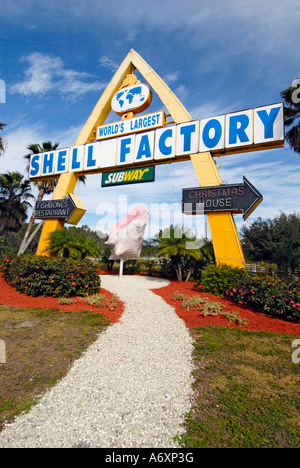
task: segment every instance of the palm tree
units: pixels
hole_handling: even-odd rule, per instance
[[[28,200],[35,198],[31,193],[30,181],[18,172],[9,172],[6,174],[0,174],[0,231],[2,235],[6,235],[9,231],[17,232],[21,229],[22,223],[26,220],[27,214],[27,209],[32,206]]]
[[[296,153],[300,154],[300,90],[299,86],[300,84],[300,80],[295,80],[291,86],[285,90],[280,93],[281,97],[284,99],[285,103],[284,109],[285,125],[287,127],[286,138],[288,142],[292,148]]]
[[[98,245],[97,245],[95,241],[84,236],[78,236],[76,240],[77,242],[77,248],[78,252],[80,255],[80,259],[83,260],[88,256],[99,259],[101,255],[102,251],[102,248]]]
[[[29,144],[27,148],[30,152],[23,157],[27,160],[26,170],[29,171],[30,159],[32,155],[55,150],[59,147],[59,143],[53,143],[50,141],[46,141],[41,144],[43,145],[37,144]],[[58,179],[50,179],[48,180],[38,181],[34,181],[34,185],[37,186],[39,192],[38,194],[37,201],[41,201],[43,199],[44,195],[52,193],[54,189],[57,184]]]
[[[202,266],[201,264],[200,269],[204,267],[207,263],[209,263],[214,260],[215,257],[212,243],[206,239],[205,238],[203,245],[199,246],[199,256],[198,258],[189,256],[188,254],[187,261],[189,268],[188,266],[188,271],[187,276],[185,281],[188,282],[193,273],[196,266],[196,262],[197,260],[201,260]],[[199,269],[199,265],[198,263],[198,267]]]
[[[50,236],[48,247],[47,249],[50,254],[61,257],[65,258],[69,258],[73,256],[77,257],[77,248],[76,239],[72,232],[66,228],[52,232]]]
[[[170,258],[175,269],[178,281],[182,282],[183,278],[182,271],[183,260],[188,257],[189,265],[190,265],[188,275],[186,281],[189,279],[193,271],[194,264],[193,260],[200,260],[203,256],[203,252],[201,252],[201,248],[193,248],[192,243],[196,243],[196,237],[194,236],[192,237],[181,231],[178,232],[178,227],[170,226],[168,238],[162,238],[162,233],[160,233],[160,238],[158,256],[161,257]]]
[[[0,155],[1,157],[4,153],[6,148],[6,142],[4,138],[2,137],[4,136],[0,136]],[[3,127],[7,125],[4,123],[0,123],[0,131],[3,131]]]
[[[59,231],[55,231],[50,234],[50,238],[48,247],[48,251],[53,255],[60,256],[64,258],[76,257],[80,257],[80,260],[84,260],[87,256],[91,256],[96,258],[100,257],[102,250],[100,246],[93,240],[88,238],[84,235],[79,235],[72,230],[65,228]]]
[[[27,160],[26,170],[29,171],[30,159],[32,155],[51,151],[56,150],[60,143],[53,143],[50,141],[46,141],[41,144],[30,144],[27,148],[30,152],[23,157]],[[38,189],[38,194],[36,202],[41,201],[45,195],[51,194],[54,190],[58,182],[58,178],[55,179],[39,180],[33,182]],[[26,244],[30,234],[33,225],[35,220],[35,211],[34,209],[31,217],[26,231],[23,240],[19,249],[18,255],[24,252]],[[85,176],[80,176],[79,179],[80,182],[85,183]]]

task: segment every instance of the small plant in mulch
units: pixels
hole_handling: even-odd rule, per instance
[[[119,301],[119,297],[117,295],[113,295],[110,300],[103,294],[96,294],[94,295],[93,295],[83,299],[79,298],[69,298],[63,297],[59,298],[59,304],[66,305],[72,304],[76,304],[78,300],[82,300],[89,305],[101,308],[108,307],[110,311],[114,311]]]
[[[181,307],[186,308],[189,312],[190,308],[198,307],[200,311],[200,314],[205,317],[208,316],[222,316],[229,320],[230,323],[235,322],[241,325],[247,325],[248,321],[239,316],[239,314],[235,312],[231,312],[224,310],[225,305],[221,304],[222,303],[210,301],[207,297],[203,297],[199,295],[189,296],[176,291],[173,297],[174,300],[182,301]]]
[[[102,308],[103,307],[109,307],[110,310],[113,311],[117,305],[119,300],[118,296],[114,295],[112,297],[109,301],[104,294],[95,294],[95,295],[85,298],[84,300],[87,304],[95,306]]]
[[[77,302],[77,300],[73,298],[69,298],[61,297],[63,298],[59,298],[59,304],[66,305],[72,304],[76,304]]]
[[[113,295],[110,302],[110,310],[114,310],[118,303],[119,299],[120,298],[116,295]]]
[[[105,307],[106,305],[106,296],[102,294],[95,294],[95,295],[88,297],[85,300],[86,303],[90,305],[93,305],[101,307]]]

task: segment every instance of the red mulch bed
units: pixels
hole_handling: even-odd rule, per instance
[[[154,293],[161,297],[169,304],[175,308],[177,314],[186,324],[190,328],[201,326],[220,326],[243,329],[253,331],[263,331],[277,333],[297,335],[300,336],[300,325],[269,316],[265,314],[244,308],[224,298],[208,293],[201,292],[201,286],[194,290],[194,283],[179,283],[176,281],[171,281],[169,286],[159,289],[152,290]],[[181,307],[182,302],[173,300],[174,292],[180,291],[180,293],[191,296],[198,294],[212,301],[221,303],[225,305],[224,310],[238,313],[240,317],[247,319],[248,325],[239,325],[235,322],[229,323],[229,320],[224,317],[218,316],[210,316],[204,317],[200,315],[198,308],[192,308],[188,311]]]
[[[96,270],[99,275],[117,275],[119,274],[119,270],[106,270],[98,269]]]
[[[227,299],[207,293],[203,293],[200,287],[194,290],[194,283],[180,283],[172,279],[169,285],[163,288],[153,290],[154,293],[161,297],[169,304],[174,307],[177,314],[185,323],[190,328],[201,326],[221,326],[256,331],[264,331],[276,333],[290,334],[300,336],[300,324],[289,322],[276,318],[239,306]],[[107,307],[101,308],[89,305],[83,301],[83,298],[76,298],[78,303],[66,305],[59,304],[59,298],[45,297],[41,296],[36,298],[18,292],[12,287],[8,285],[0,274],[0,303],[4,305],[8,305],[26,308],[39,308],[48,309],[53,308],[66,311],[77,311],[88,310],[99,311],[105,315],[114,323],[118,321],[122,315],[124,310],[124,305],[120,300],[114,311],[110,311]],[[192,295],[199,294],[215,302],[219,302],[225,305],[225,310],[237,313],[243,318],[248,320],[248,325],[239,325],[233,322],[231,323],[224,317],[219,316],[213,317],[210,316],[204,317],[200,314],[198,308],[192,308],[189,310],[181,308],[181,301],[175,301],[173,298],[175,290],[187,295]],[[99,293],[105,294],[109,301],[114,294],[101,288]],[[118,271],[111,271],[99,270],[98,273],[102,275],[109,274],[118,274]]]
[[[76,297],[76,304],[69,304],[65,305],[59,304],[59,298],[47,297],[42,296],[36,297],[28,296],[19,292],[18,292],[3,279],[2,275],[0,275],[0,304],[14,306],[22,308],[34,308],[49,309],[54,308],[58,310],[79,312],[84,310],[88,310],[101,313],[110,319],[113,324],[118,321],[122,315],[124,310],[124,305],[120,300],[114,310],[112,311],[107,307],[102,307],[90,305],[84,302],[84,298]],[[105,294],[106,298],[110,301],[113,295],[112,293],[101,288],[98,294]]]

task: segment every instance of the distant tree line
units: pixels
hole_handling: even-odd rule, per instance
[[[260,262],[275,263],[281,272],[285,274],[290,273],[295,273],[296,270],[300,270],[300,215],[296,213],[290,214],[281,213],[272,219],[263,220],[260,218],[252,223],[250,226],[244,225],[241,230],[242,242],[242,247],[246,257],[249,262]]]

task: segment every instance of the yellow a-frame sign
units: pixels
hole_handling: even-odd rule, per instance
[[[180,101],[160,77],[133,48],[127,55],[103,93],[77,139],[75,146],[85,145],[95,141],[98,127],[103,125],[111,110],[111,102],[113,97],[117,92],[128,75],[135,69],[139,72],[164,104],[176,124],[181,124],[192,121],[192,118]],[[231,212],[212,212],[207,214],[209,222],[214,250],[217,263],[225,263],[233,266],[244,267],[245,261],[235,223]],[[203,151],[189,155],[195,169],[200,187],[208,187],[221,185],[222,181],[210,151]],[[64,172],[59,176],[59,180],[52,200],[60,199],[73,193],[80,174],[75,172]],[[44,226],[36,255],[47,255],[46,251],[50,233],[64,227],[64,222],[58,219],[46,220]]]

